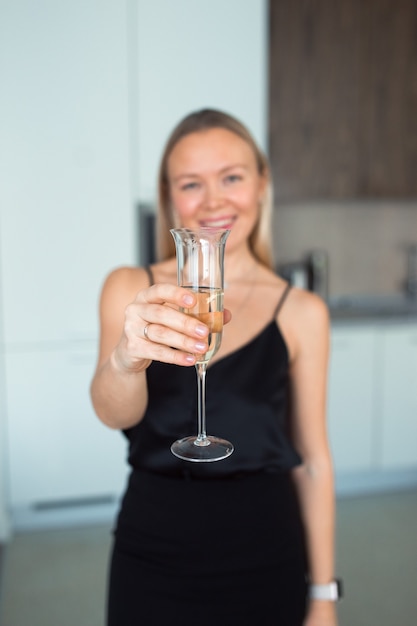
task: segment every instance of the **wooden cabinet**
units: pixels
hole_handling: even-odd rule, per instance
[[[270,130],[269,145],[277,201],[366,197],[415,197],[417,193],[415,166],[417,154],[417,90],[417,56],[415,44],[415,25],[417,18],[417,4],[412,0],[343,0],[334,3],[324,1],[281,0],[270,4],[269,126]]]

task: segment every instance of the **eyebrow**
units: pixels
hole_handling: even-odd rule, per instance
[[[247,170],[248,166],[240,163],[236,163],[236,164],[226,166],[218,171],[219,174],[223,174],[230,170],[237,168]],[[185,173],[179,175],[179,176],[172,178],[173,182],[177,182],[184,178],[190,178],[197,177],[197,179],[200,175],[198,173],[194,173],[190,172],[191,173]]]

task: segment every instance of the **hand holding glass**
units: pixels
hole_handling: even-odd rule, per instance
[[[207,366],[210,359],[218,350],[221,344],[223,325],[224,258],[225,243],[230,231],[207,228],[203,228],[197,231],[186,229],[174,229],[170,231],[174,238],[176,247],[178,284],[196,293],[197,303],[192,309],[181,309],[186,313],[197,318],[209,327],[208,350],[204,355],[198,355],[196,364],[198,392],[198,434],[178,440],[172,444],[171,449],[174,455],[182,459],[197,462],[207,462],[221,460],[232,454],[234,448],[231,443],[223,439],[206,435],[205,396],[205,382]]]

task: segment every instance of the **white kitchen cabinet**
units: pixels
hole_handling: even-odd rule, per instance
[[[373,327],[352,326],[333,326],[329,372],[328,399],[328,423],[329,435],[336,475],[371,470],[374,465],[374,447],[376,430],[374,404],[375,374],[376,376],[375,361],[376,332]]]
[[[0,21],[2,96],[0,100],[0,169],[2,173],[0,189],[0,263],[4,313],[4,340],[7,347],[24,344],[92,338],[97,334],[97,299],[101,282],[109,269],[117,265],[134,262],[135,221],[130,185],[130,158],[127,22],[127,3],[114,0],[103,4],[97,0],[77,0],[65,4],[47,0],[35,9],[32,0],[20,0],[7,4]]]
[[[139,256],[135,205],[154,201],[157,164],[166,136],[178,119],[195,107],[214,106],[231,111],[248,124],[261,144],[266,146],[266,108],[267,2],[250,0],[242,13],[239,1],[211,3],[133,0],[125,1],[74,0],[69,2],[18,0],[4,4],[0,22],[0,69],[2,93],[0,100],[0,280],[5,368],[0,387],[3,392],[0,419],[0,475],[7,480],[4,498],[0,492],[0,509],[44,506],[119,494],[125,475],[123,437],[101,425],[90,407],[88,392],[98,331],[97,302],[101,284],[107,272],[115,266],[135,263]],[[230,26],[238,13],[240,24],[230,41]],[[2,447],[1,432],[8,434]],[[206,54],[214,45],[215,53]]]
[[[89,397],[89,383],[94,370],[96,354],[95,345],[72,345],[41,352],[16,351],[6,356],[6,374],[7,392],[9,480],[10,506],[13,514],[27,507],[38,510],[84,502],[88,503],[90,499],[108,501],[117,500],[123,489],[127,472],[126,455],[127,449],[125,439],[122,434],[103,425],[94,414]]]
[[[381,344],[380,375],[377,392],[378,396],[378,420],[381,429],[379,462],[383,469],[401,469],[413,467],[417,469],[417,325],[404,324],[399,326],[385,328],[381,335]]]
[[[1,291],[0,294],[0,544],[4,542],[8,537],[10,532],[10,522],[8,510],[8,486],[4,460],[7,458],[6,420],[6,390],[4,368],[4,357],[2,337],[2,320]]]

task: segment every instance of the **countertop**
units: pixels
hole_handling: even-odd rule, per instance
[[[417,298],[410,298],[400,295],[385,296],[365,295],[354,296],[348,295],[329,298],[328,305],[332,322],[339,323],[400,323],[404,322],[417,323]]]

